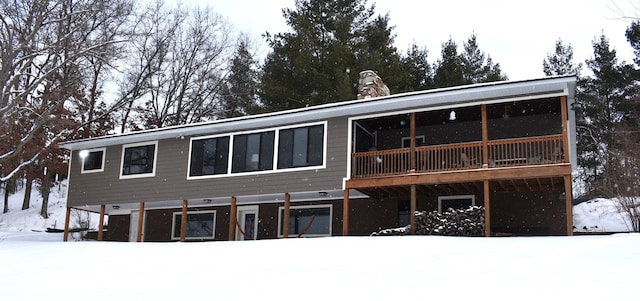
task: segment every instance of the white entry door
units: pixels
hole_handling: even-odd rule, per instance
[[[252,206],[241,206],[237,207],[237,220],[240,227],[236,227],[236,240],[257,240],[258,224],[258,208],[257,204]],[[242,232],[239,230],[242,229]]]
[[[139,214],[139,210],[133,210],[131,213],[130,218],[130,222],[129,241],[132,242],[137,242],[138,228]],[[142,237],[142,241],[144,241],[144,223],[143,221]],[[144,215],[143,218],[144,220]]]

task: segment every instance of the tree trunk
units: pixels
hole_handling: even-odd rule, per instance
[[[25,192],[23,201],[22,210],[25,210],[29,208],[30,204],[30,200],[31,192],[32,188],[33,178],[31,175],[27,175],[26,180],[25,188]],[[31,168],[32,167],[28,168],[31,169]]]
[[[3,213],[7,213],[8,211],[8,205],[9,187],[9,183],[10,182],[6,181],[2,184],[4,184],[4,200]]]
[[[51,189],[51,178],[49,175],[45,174],[43,178],[43,181],[41,189],[42,199],[43,197],[42,204],[40,214],[44,219],[48,218],[48,202]]]

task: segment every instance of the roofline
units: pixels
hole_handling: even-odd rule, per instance
[[[140,142],[200,135],[242,131],[246,130],[307,122],[339,117],[354,116],[414,109],[436,108],[456,105],[477,103],[490,101],[494,102],[507,101],[516,97],[554,95],[560,94],[567,95],[572,103],[575,92],[576,80],[576,75],[567,75],[527,80],[494,82],[412,92],[396,94],[382,97],[331,103],[308,107],[254,115],[176,126],[90,138],[62,143],[61,147],[71,150],[85,149]]]

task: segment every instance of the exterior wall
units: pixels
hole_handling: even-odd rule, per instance
[[[491,194],[491,224],[492,232],[501,232],[517,234],[544,235],[566,235],[567,231],[566,227],[565,198],[561,191],[540,191],[538,192],[495,192]]]
[[[68,205],[72,206],[144,202],[221,197],[228,197],[234,195],[252,195],[304,191],[342,189],[342,179],[346,176],[347,118],[331,119],[327,125],[327,142],[326,167],[313,170],[253,174],[249,175],[234,174],[234,176],[187,180],[190,137],[160,140],[158,144],[155,177],[120,179],[122,149],[122,145],[111,146],[106,148],[104,172],[89,173],[81,174],[81,161],[77,151],[72,154],[68,200]]]

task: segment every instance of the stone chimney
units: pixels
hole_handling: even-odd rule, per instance
[[[379,76],[372,70],[366,70],[359,73],[358,91],[357,99],[364,99],[390,95],[390,91]]]

